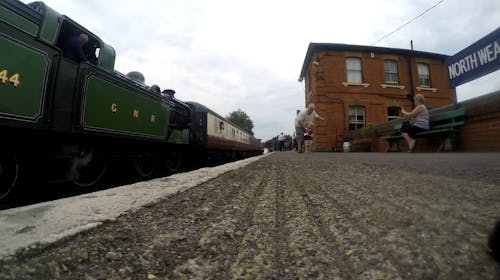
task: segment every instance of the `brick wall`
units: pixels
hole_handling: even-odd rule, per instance
[[[459,130],[457,151],[466,152],[500,152],[500,91],[491,93],[453,105],[444,106],[431,111],[431,115],[440,113],[459,108],[464,108],[465,115],[464,120],[464,125]],[[375,137],[368,139],[362,135],[361,130],[349,132],[348,136],[353,144],[353,151],[366,151],[367,141],[371,151],[378,152],[384,152],[388,150],[389,146],[387,142],[384,138],[393,132],[393,127],[399,120],[379,124],[375,127],[376,133]],[[432,138],[417,139],[415,152],[435,152],[440,144],[438,139]],[[401,139],[400,144],[401,151],[406,151],[408,148],[405,141]]]
[[[328,118],[324,121],[316,121],[312,147],[313,151],[333,151],[342,146],[339,139],[345,136],[349,128],[349,106],[361,106],[365,108],[365,125],[377,125],[387,121],[387,107],[394,106],[409,109],[411,105],[406,96],[408,92],[412,91],[410,81],[410,70],[407,56],[388,53],[378,53],[364,52],[330,51],[320,51],[313,55],[308,68],[306,79],[305,101],[306,105],[312,102],[316,104],[318,113],[322,116]],[[421,93],[426,97],[426,102],[431,109],[453,103],[452,91],[449,87],[446,67],[444,61],[419,57],[412,57],[413,89],[414,94]],[[347,81],[346,57],[355,56],[361,58],[363,83],[370,84],[367,86],[352,85],[346,86],[342,84]],[[399,85],[404,88],[384,88],[384,63],[386,59],[397,61]],[[417,91],[418,77],[417,63],[426,63],[430,69],[431,86],[436,91]]]
[[[499,91],[469,100],[459,104],[465,108],[466,119],[465,120],[465,125],[461,128],[459,136],[459,149],[462,151],[484,152],[493,151],[500,152],[500,91]]]
[[[500,152],[500,112],[497,112],[467,119],[468,123],[461,129],[459,138],[460,144],[459,148],[463,151],[469,151],[480,152],[495,151]]]

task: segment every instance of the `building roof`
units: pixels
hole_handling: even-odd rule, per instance
[[[302,81],[306,74],[307,68],[312,57],[316,53],[322,51],[351,51],[368,52],[398,55],[411,55],[423,58],[426,58],[442,60],[445,60],[450,56],[441,54],[403,49],[382,47],[378,47],[358,45],[341,44],[333,43],[310,43],[304,60],[299,78],[299,81]]]

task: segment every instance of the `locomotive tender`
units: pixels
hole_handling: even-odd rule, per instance
[[[195,161],[213,157],[233,159],[261,154],[260,141],[204,106],[193,102],[186,103],[176,99],[173,90],[167,90],[162,94],[114,70],[115,50],[98,37],[68,17],[60,14],[41,2],[34,2],[26,5],[16,0],[1,0],[0,6],[0,198],[4,197],[24,180],[35,174],[49,181],[71,181],[80,186],[91,186],[99,180],[112,160],[130,159],[139,175],[150,176],[159,165],[175,173],[185,157],[195,157]],[[65,38],[84,33],[90,38],[83,51],[90,61],[77,62],[63,56],[62,49]]]

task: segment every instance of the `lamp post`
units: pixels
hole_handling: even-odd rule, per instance
[[[409,100],[412,106],[412,110],[415,106],[414,101],[414,99],[413,99],[415,95],[413,91],[414,91],[413,76],[412,66],[413,50],[413,42],[411,39],[410,44],[411,48],[410,50],[410,54],[408,59],[410,80],[410,91],[406,96]]]

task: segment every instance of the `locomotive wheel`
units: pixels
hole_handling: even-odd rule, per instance
[[[15,187],[18,180],[20,165],[19,160],[15,156],[10,153],[2,153],[0,156],[0,199],[6,197]]]
[[[73,183],[78,186],[83,187],[89,187],[97,183],[103,176],[107,168],[107,161],[104,159],[97,158],[93,156],[92,152],[86,152],[79,155],[79,156],[72,159],[71,174],[71,178]]]
[[[182,164],[183,157],[181,152],[176,151],[169,153],[169,154],[166,160],[166,164],[167,170],[171,173],[173,173],[177,172],[180,168]]]
[[[140,176],[144,177],[148,177],[152,175],[156,168],[156,162],[153,158],[149,157],[140,157],[142,158],[135,159],[134,162],[136,171]]]

